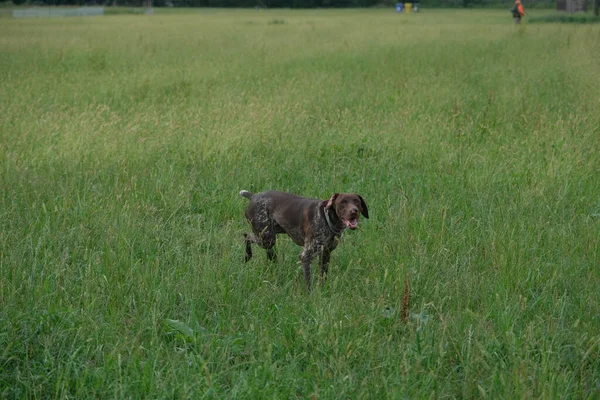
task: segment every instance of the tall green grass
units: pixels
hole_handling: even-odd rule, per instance
[[[6,21],[0,25],[0,394],[4,398],[74,397],[79,398],[422,398],[426,397],[493,398],[595,398],[600,396],[600,97],[600,27],[594,26],[514,25],[508,12],[440,11],[401,16],[387,10],[291,11],[212,10],[193,14]],[[277,189],[325,199],[335,191],[358,192],[366,199],[371,217],[347,235],[333,254],[329,280],[307,295],[297,260],[299,248],[282,236],[278,244],[279,263],[270,265],[261,251],[249,264],[242,264],[245,201],[237,192]],[[410,280],[410,317],[404,323],[400,317],[405,276]]]
[[[596,23],[600,23],[600,17],[588,14],[581,14],[579,13],[575,14],[560,13],[556,14],[550,14],[531,17],[528,21],[532,23],[570,23],[581,24]]]

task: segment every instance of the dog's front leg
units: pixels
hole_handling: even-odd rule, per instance
[[[307,289],[310,293],[311,289],[311,265],[315,255],[315,248],[311,245],[306,245],[300,255],[300,259],[302,266]]]
[[[328,271],[328,267],[330,260],[331,252],[329,249],[325,248],[322,252],[320,256],[320,265],[321,277],[324,281],[326,279]]]

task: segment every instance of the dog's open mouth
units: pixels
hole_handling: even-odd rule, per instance
[[[353,230],[357,228],[358,222],[358,218],[354,218],[356,219],[352,219],[348,220],[344,219],[342,220],[345,226],[349,229]]]

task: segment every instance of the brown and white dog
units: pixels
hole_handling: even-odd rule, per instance
[[[277,258],[274,249],[277,234],[285,233],[298,245],[303,247],[300,257],[308,291],[311,291],[311,264],[315,256],[319,256],[321,274],[323,278],[327,273],[331,252],[336,248],[344,229],[356,230],[361,214],[368,219],[368,208],[363,198],[357,194],[335,193],[327,200],[322,200],[307,198],[288,193],[273,191],[266,191],[255,195],[243,189],[239,194],[251,200],[245,210],[245,215],[253,230],[253,234],[245,234],[245,262],[249,261],[252,257],[251,243],[254,243],[267,250],[268,259],[273,261]]]

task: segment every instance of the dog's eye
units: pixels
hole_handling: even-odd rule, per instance
[[[348,201],[346,199],[342,199],[344,200],[341,200],[341,204],[343,205],[347,204]]]

